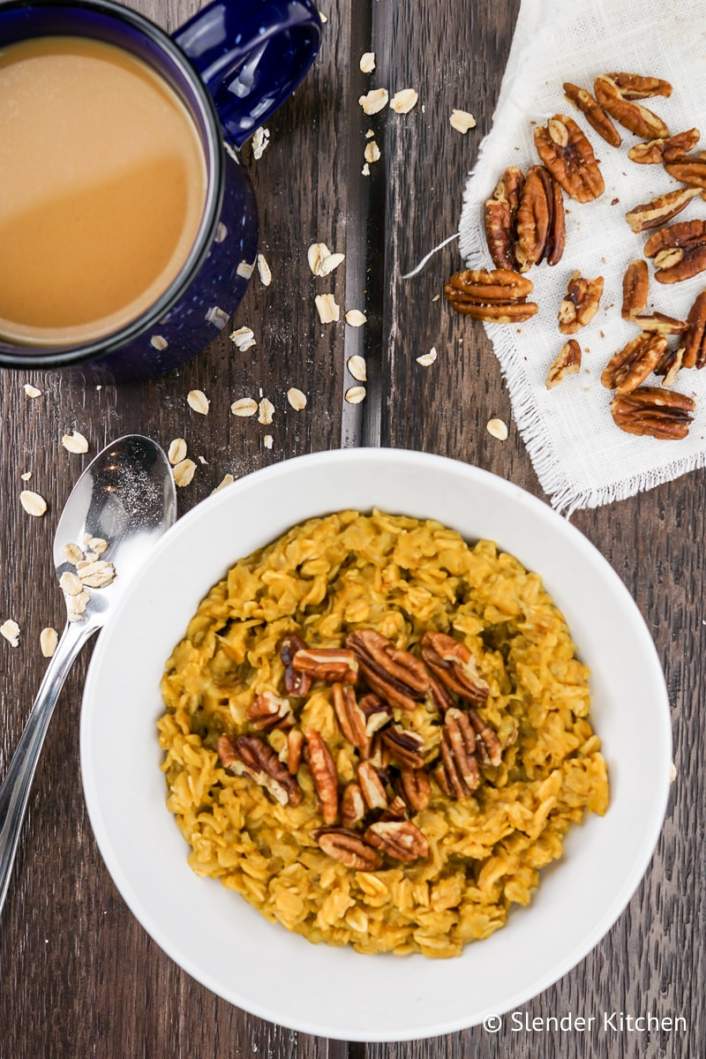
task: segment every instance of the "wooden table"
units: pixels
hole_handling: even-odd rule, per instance
[[[257,345],[243,355],[223,335],[185,370],[147,384],[96,387],[52,372],[0,375],[2,446],[0,454],[0,619],[13,616],[22,626],[22,644],[16,651],[0,640],[1,700],[0,770],[8,763],[45,664],[37,646],[41,627],[62,622],[63,604],[54,586],[50,547],[57,515],[87,457],[71,456],[58,445],[62,432],[76,427],[90,438],[92,452],[126,431],[148,432],[166,446],[175,435],[187,437],[191,455],[205,457],[192,484],[178,493],[181,512],[204,499],[227,471],[237,476],[296,454],[348,445],[400,446],[442,453],[486,468],[542,495],[524,449],[514,429],[504,444],[487,435],[485,424],[492,415],[510,420],[509,401],[483,330],[451,314],[438,297],[444,277],[460,263],[455,246],[445,250],[416,282],[399,279],[421,254],[456,229],[464,180],[491,119],[512,35],[518,0],[320,0],[328,18],[320,60],[296,96],[270,121],[271,144],[261,160],[249,163],[261,210],[261,246],[272,268],[273,284],[266,290],[255,277],[235,319],[255,330]],[[276,1059],[393,1059],[471,1055],[485,1057],[698,1056],[706,1036],[703,978],[704,868],[704,704],[702,666],[706,477],[697,472],[635,499],[576,516],[574,522],[596,543],[633,592],[658,645],[672,698],[677,776],[657,852],[639,891],[607,938],[575,970],[523,1008],[531,1017],[622,1010],[687,1016],[690,1039],[638,1034],[486,1033],[480,1028],[417,1045],[349,1045],[296,1034],[253,1018],[211,995],[163,955],[124,906],[98,854],[85,812],[79,777],[78,718],[87,658],[72,673],[47,740],[0,933],[0,1058],[5,1059],[168,1059],[221,1059],[258,1054]],[[375,85],[417,88],[421,102],[409,115],[365,117],[356,101],[371,81],[358,71],[361,53],[376,52]],[[312,296],[331,289],[342,306],[366,309],[366,327],[320,326]],[[344,403],[346,359],[356,351],[366,354],[370,376],[367,401],[355,407]],[[272,428],[229,415],[230,402],[261,391],[277,406]],[[346,263],[325,281],[312,278],[305,251],[315,240],[346,252]],[[135,0],[135,5],[172,29],[196,8],[195,0]],[[19,507],[20,474],[27,469],[51,507],[43,520],[30,519]],[[383,155],[368,178],[360,174],[367,127],[375,127]],[[449,114],[455,106],[473,111],[479,127],[465,137],[450,129]],[[207,418],[190,413],[184,397],[191,388],[202,388],[213,402]],[[307,409],[295,414],[284,397],[291,385],[308,393]],[[433,345],[440,355],[429,369],[414,362]],[[45,391],[40,399],[28,400],[21,389],[29,380]],[[263,446],[266,432],[275,438],[271,451]]]

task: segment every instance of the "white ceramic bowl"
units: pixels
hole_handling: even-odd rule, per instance
[[[611,567],[579,532],[540,501],[506,481],[465,464],[425,454],[391,450],[346,450],[301,457],[252,474],[204,502],[178,522],[157,546],[150,562],[125,593],[114,619],[101,634],[86,683],[81,724],[81,758],[86,802],[99,847],[115,882],[136,917],[164,951],[201,983],[227,1000],[259,1016],[308,1033],[353,1040],[403,1040],[435,1035],[467,1027],[522,1004],[568,971],[594,947],[620,914],[644,874],[658,837],[668,795],[671,745],[668,701],[662,673],[649,633],[630,595]],[[540,575],[566,616],[583,659],[592,669],[593,717],[609,766],[613,802],[605,818],[592,817],[569,833],[564,859],[546,871],[531,907],[512,911],[507,926],[485,941],[468,946],[458,959],[434,961],[420,957],[363,956],[350,950],[315,945],[268,922],[238,896],[211,880],[198,878],[187,866],[185,844],[167,808],[154,722],[162,711],[159,686],[163,665],[203,595],[232,563],[307,517],[345,508],[373,508],[438,519],[471,539],[490,537]]]

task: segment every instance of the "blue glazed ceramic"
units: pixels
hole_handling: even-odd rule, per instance
[[[215,0],[170,37],[146,18],[110,0],[13,0],[0,6],[0,47],[31,37],[57,34],[95,37],[134,53],[163,76],[187,104],[202,141],[208,176],[207,200],[197,239],[179,277],[148,311],[119,332],[76,348],[16,345],[0,340],[0,365],[16,367],[60,367],[86,364],[116,378],[144,377],[170,371],[198,353],[225,324],[244,294],[256,257],[258,231],[256,206],[251,184],[233,149],[224,149],[224,138],[237,149],[281,105],[302,80],[319,50],[321,21],[314,0]]]

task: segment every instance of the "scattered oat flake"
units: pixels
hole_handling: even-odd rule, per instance
[[[178,437],[171,441],[168,450],[168,459],[170,464],[174,466],[186,458],[187,452],[187,444],[184,438]]]
[[[366,162],[372,164],[379,160],[381,156],[381,152],[377,143],[375,140],[371,140],[367,144],[364,151],[364,157]]]
[[[195,462],[189,458],[185,458],[178,463],[173,469],[173,476],[176,485],[181,488],[188,486],[193,479],[196,468]]]
[[[228,323],[229,315],[227,312],[218,306],[211,306],[208,310],[205,316],[206,321],[210,323],[219,330],[223,330]],[[248,265],[249,271],[246,278],[249,278],[252,273],[253,265]],[[237,271],[240,275],[240,264]],[[245,262],[240,263],[244,266]]]
[[[19,647],[20,626],[13,619],[7,619],[0,626],[0,635],[9,642],[12,647]]]
[[[329,293],[315,296],[315,304],[321,323],[326,324],[339,321],[340,317],[340,307],[336,302],[333,293]]]
[[[489,434],[498,440],[503,441],[507,439],[508,435],[508,428],[504,421],[498,418],[492,418],[487,424],[486,428]]]
[[[424,367],[432,365],[437,358],[437,351],[435,347],[432,347],[428,353],[420,355],[416,359],[417,363]]]
[[[242,326],[234,331],[229,336],[240,352],[244,352],[256,345],[253,329],[246,326]]]
[[[27,472],[23,472],[20,476],[22,481],[28,481],[30,480],[32,476],[32,472],[30,471],[25,471]]]
[[[70,596],[67,601],[67,614],[69,622],[75,622],[81,620],[90,599],[90,593],[85,588],[82,592],[75,596]]]
[[[241,417],[248,417],[252,416],[257,412],[258,406],[256,401],[248,396],[237,400],[231,404],[231,413],[236,416]]]
[[[220,491],[233,483],[235,479],[233,475],[229,473],[226,473],[220,483],[212,490],[212,494],[218,493]]]
[[[61,576],[59,580],[60,587],[65,594],[69,596],[75,596],[81,593],[83,589],[82,582],[78,575],[70,571],[65,571]]]
[[[75,565],[83,559],[83,552],[77,543],[69,543],[65,545],[63,550],[65,558],[71,563]]]
[[[390,101],[390,108],[398,114],[406,114],[415,106],[418,100],[418,94],[415,89],[408,88],[397,91]]]
[[[78,575],[84,588],[88,587],[97,589],[105,587],[112,583],[115,577],[115,569],[113,563],[100,559],[95,559],[92,561],[87,561],[77,565]]]
[[[346,312],[345,317],[346,323],[350,326],[358,328],[362,326],[368,321],[366,316],[360,309],[351,309]]]
[[[369,176],[370,174],[370,168],[369,163],[365,162],[362,168],[361,172],[363,176]]]
[[[432,303],[437,303],[440,299],[440,294],[438,293],[431,298]]]
[[[252,139],[252,149],[254,160],[260,160],[268,146],[270,141],[270,130],[264,127],[260,127],[256,131]]]
[[[105,539],[96,537],[91,537],[87,542],[88,547],[97,555],[103,554],[107,549],[108,543]]]
[[[329,274],[339,266],[345,259],[345,254],[341,253],[331,253],[321,261],[320,270],[317,274],[321,276],[325,276]]]
[[[164,351],[168,346],[168,341],[161,335],[156,334],[152,336],[150,340],[150,345],[158,351]]]
[[[388,91],[384,88],[372,89],[367,93],[359,98],[359,103],[365,114],[370,115],[380,112],[387,105],[389,97]]]
[[[324,12],[320,11],[319,12],[319,16],[322,23],[322,24],[326,24],[328,22],[328,18],[326,14]]]
[[[362,402],[366,396],[366,390],[365,386],[360,385],[349,388],[345,393],[345,400],[351,404],[357,404]]]
[[[365,138],[367,139],[371,139],[374,137],[375,133],[373,129],[372,128],[368,128],[365,134]]]
[[[263,425],[268,425],[272,423],[275,410],[274,406],[268,398],[264,397],[260,401],[258,407],[258,422]]]
[[[61,439],[62,446],[69,452],[73,454],[85,454],[88,450],[88,441],[83,435],[75,430],[70,434],[64,434]]]
[[[307,397],[300,389],[293,387],[287,390],[287,400],[291,407],[296,411],[303,411],[307,404]]]
[[[453,109],[449,120],[451,125],[455,130],[464,135],[471,129],[476,126],[476,120],[472,114],[466,111],[458,109]]]
[[[670,782],[672,783],[676,781],[677,775],[677,770],[676,765],[672,761],[670,769]]]
[[[330,251],[328,247],[325,243],[314,243],[309,246],[307,253],[307,258],[310,269],[314,275],[321,275],[320,268],[323,261],[326,257],[330,256]]]
[[[41,630],[39,639],[41,654],[46,658],[52,657],[55,652],[58,642],[58,632],[52,627],[46,627]]]
[[[364,357],[356,354],[350,357],[347,363],[348,371],[355,380],[359,382],[367,382],[367,365]]]
[[[274,440],[272,435],[268,434],[263,436],[263,441],[264,447],[269,450],[273,449]]]
[[[242,278],[248,280],[251,278],[254,268],[254,264],[245,261],[241,261],[236,268],[236,274]]]
[[[362,54],[359,65],[361,72],[367,74],[372,73],[375,69],[375,52],[366,52]]]
[[[20,502],[24,510],[29,514],[35,517],[40,517],[44,515],[47,509],[47,504],[43,497],[34,491],[24,490],[20,494]]]
[[[23,385],[23,389],[26,396],[33,399],[42,395],[42,391],[28,382]]]
[[[203,415],[207,415],[209,411],[210,401],[206,396],[204,392],[200,390],[191,390],[187,395],[187,402],[190,408],[197,413]]]
[[[270,286],[272,279],[272,274],[268,262],[263,254],[259,253],[257,256],[257,267],[260,280],[264,286]]]

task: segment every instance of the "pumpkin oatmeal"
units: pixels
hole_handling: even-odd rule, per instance
[[[359,951],[449,957],[505,925],[512,904],[529,905],[543,866],[561,857],[565,833],[589,811],[602,815],[610,802],[606,766],[589,718],[588,670],[579,660],[565,620],[537,576],[488,540],[469,545],[459,534],[437,522],[385,514],[346,511],[305,522],[233,566],[205,597],[167,663],[161,687],[166,709],[158,723],[169,805],[188,845],[191,868],[239,893],[271,920],[316,942],[352,946]]]

